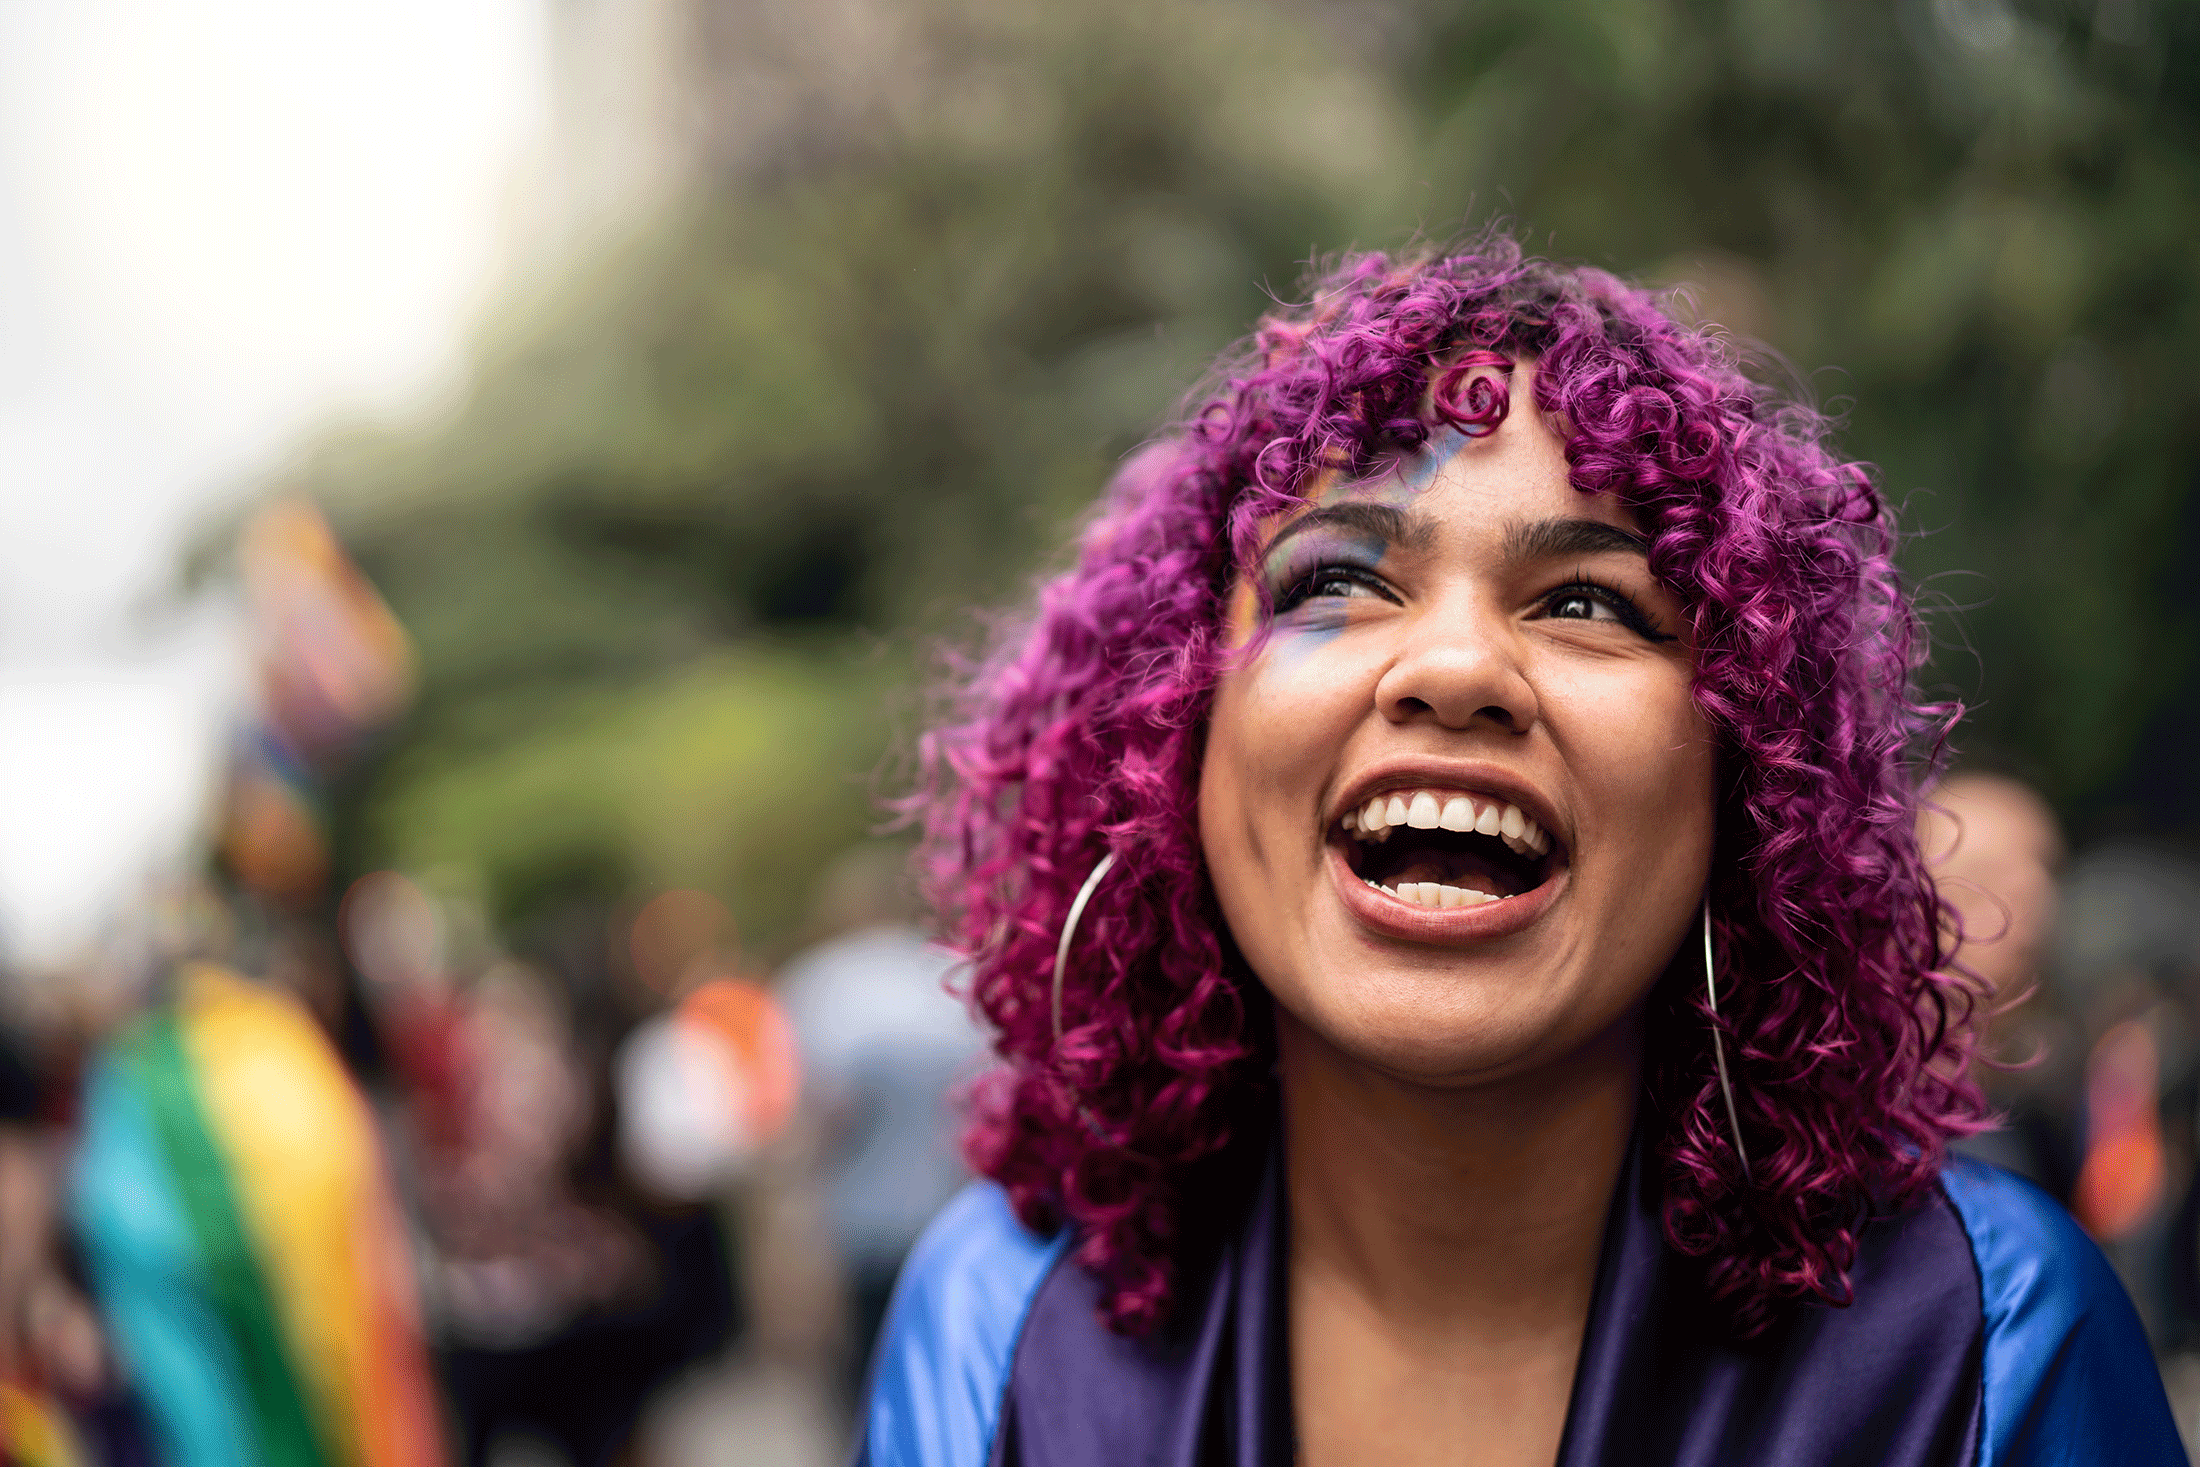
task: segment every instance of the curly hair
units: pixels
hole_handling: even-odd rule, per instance
[[[1625,502],[1649,533],[1651,571],[1684,602],[1698,649],[1693,696],[1720,738],[1720,792],[1711,890],[1728,1050],[1753,1175],[1746,1181],[1719,1098],[1699,964],[1677,954],[1648,1001],[1645,1117],[1662,1171],[1664,1229],[1746,1337],[1800,1297],[1846,1303],[1858,1229],[1873,1212],[1911,1204],[1935,1183],[1947,1138],[1979,1128],[1984,1104],[1967,1076],[1980,989],[1952,963],[1944,914],[1913,833],[1921,787],[1960,708],[1923,701],[1913,686],[1925,639],[1895,566],[1893,520],[1867,469],[1830,451],[1826,418],[1749,380],[1724,338],[1677,323],[1652,296],[1607,274],[1531,258],[1497,232],[1445,253],[1348,256],[1225,358],[1189,415],[1124,465],[1085,530],[1074,566],[1040,585],[1035,608],[987,658],[959,667],[946,717],[920,744],[921,783],[906,805],[926,829],[919,867],[1005,1064],[978,1087],[965,1149],[1034,1228],[1075,1227],[1077,1260],[1101,1280],[1106,1323],[1136,1335],[1167,1319],[1177,1278],[1242,1199],[1245,1174],[1275,1124],[1273,1016],[1266,993],[1235,951],[1205,871],[1195,809],[1210,698],[1233,659],[1224,622],[1229,590],[1255,562],[1261,529],[1326,471],[1369,472],[1426,443],[1437,421],[1485,433],[1510,409],[1502,375],[1471,369],[1532,358],[1534,403],[1560,431],[1575,488]],[[1049,1006],[1056,942],[1077,888],[1106,852],[1119,860],[1083,914],[1057,1041]]]

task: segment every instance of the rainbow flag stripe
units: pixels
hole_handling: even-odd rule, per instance
[[[114,1343],[174,1464],[250,1467],[430,1467],[444,1456],[414,1309],[409,1257],[366,1106],[312,1019],[287,997],[204,965],[181,975],[176,1002],[117,1036],[90,1072],[72,1196],[77,1224]]]
[[[15,1467],[85,1467],[87,1460],[65,1413],[43,1392],[15,1381],[0,1381],[0,1461]]]

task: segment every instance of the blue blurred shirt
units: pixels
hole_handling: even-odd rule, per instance
[[[783,970],[779,990],[801,1049],[807,1094],[831,1123],[824,1164],[828,1220],[838,1252],[854,1268],[892,1268],[968,1176],[959,1158],[952,1091],[977,1069],[987,1038],[944,982],[956,959],[909,927],[876,925],[828,941],[798,956]]]

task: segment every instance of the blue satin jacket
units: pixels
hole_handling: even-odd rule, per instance
[[[1637,1147],[1616,1190],[1557,1467],[2047,1467],[2172,1467],[2186,1462],[2154,1362],[2131,1304],[2100,1253],[2057,1205],[2029,1184],[1979,1162],[1953,1159],[1929,1202],[1862,1231],[1850,1307],[1799,1306],[1762,1337],[1738,1346],[1716,1328],[1684,1262],[1665,1245],[1649,1174]],[[1294,1454],[1284,1313],[1281,1190],[1273,1163],[1243,1222],[1211,1270],[1190,1284],[1174,1325],[1155,1339],[1128,1341],[1098,1325],[1096,1282],[1066,1258],[1067,1241],[1026,1232],[995,1185],[971,1185],[932,1224],[907,1263],[881,1337],[855,1462],[868,1467],[1289,1467]]]

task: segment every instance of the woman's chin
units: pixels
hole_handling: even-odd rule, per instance
[[[1473,973],[1445,972],[1419,964],[1378,963],[1358,965],[1350,979],[1323,984],[1326,991],[1276,995],[1283,1029],[1304,1031],[1283,1041],[1287,1046],[1308,1042],[1355,1067],[1403,1084],[1434,1089],[1464,1089],[1517,1077],[1577,1047],[1581,1037],[1554,985],[1529,982],[1527,973],[1510,973],[1502,963],[1475,964]]]

